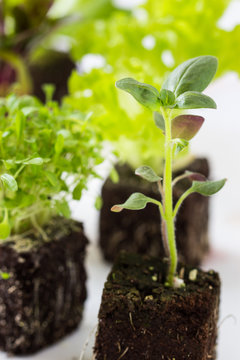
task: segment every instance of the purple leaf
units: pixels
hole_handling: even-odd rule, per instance
[[[172,138],[179,138],[183,139],[188,140],[192,139],[194,137],[201,127],[204,121],[204,118],[200,116],[192,115],[179,115],[172,120]]]
[[[185,179],[189,179],[190,181],[194,181],[203,182],[207,181],[207,179],[203,174],[195,172],[187,171],[185,171],[185,173],[181,175],[176,177],[173,181],[173,186],[176,185],[177,182],[182,180]]]
[[[207,179],[203,174],[195,172],[186,171],[185,174],[186,172],[186,177],[190,179],[188,180],[195,181],[207,181]]]

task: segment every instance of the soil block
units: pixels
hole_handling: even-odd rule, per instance
[[[108,178],[104,184],[102,190],[103,205],[100,214],[100,246],[103,252],[104,258],[108,261],[113,261],[119,252],[122,250],[154,256],[163,257],[164,253],[161,237],[160,225],[161,221],[159,211],[156,205],[150,204],[144,209],[140,211],[134,211],[124,210],[119,213],[110,212],[112,205],[123,203],[134,192],[141,192],[147,196],[161,200],[156,184],[152,184],[145,181],[135,175],[133,170],[129,166],[125,165],[116,167],[119,174],[119,183],[114,183]],[[208,242],[208,215],[209,199],[199,194],[195,193],[189,196],[182,205],[176,220],[176,239],[179,256],[180,261],[195,266],[200,264],[209,247]],[[208,163],[206,159],[195,159],[186,169],[190,171],[199,172],[208,177],[209,173]],[[173,195],[175,204],[180,195],[191,185],[188,180],[184,180],[175,185]],[[176,171],[174,176],[180,175]],[[179,173],[184,173],[185,169]]]
[[[86,295],[86,274],[84,266],[85,251],[88,241],[83,232],[82,224],[72,220],[56,217],[44,228],[50,241],[47,242],[32,232],[22,238],[14,236],[0,245],[0,269],[2,273],[9,273],[9,279],[3,279],[0,275],[0,349],[13,354],[25,354],[32,353],[60,339],[78,326],[82,317],[83,305]]]
[[[220,282],[218,274],[213,271],[204,272],[198,269],[179,265],[179,273],[184,279],[186,287],[175,289],[164,287],[166,264],[158,259],[147,256],[128,254],[121,254],[116,261],[104,287],[99,315],[99,323],[94,351],[97,360],[147,360],[203,360],[216,359],[216,349],[217,325],[219,308]]]

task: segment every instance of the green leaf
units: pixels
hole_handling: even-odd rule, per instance
[[[47,103],[51,101],[52,101],[55,90],[55,85],[51,84],[44,84],[42,87],[42,89],[45,95],[45,102]]]
[[[101,196],[97,196],[96,200],[95,201],[95,207],[99,212],[101,209],[103,204],[102,197]]]
[[[160,112],[155,111],[154,114],[154,120],[155,124],[158,128],[164,132],[165,132],[165,122],[163,117],[162,114],[158,113]]]
[[[150,182],[157,182],[161,180],[161,179],[154,171],[151,167],[147,166],[142,166],[138,168],[137,168],[135,172],[136,175],[138,175],[144,179]]]
[[[221,179],[223,180],[215,181],[204,181],[206,182],[200,181],[193,181],[192,186],[190,189],[193,191],[191,192],[196,192],[200,194],[205,196],[209,196],[214,194],[218,192],[223,187],[226,182],[226,179]]]
[[[126,202],[122,204],[114,205],[111,209],[111,211],[115,212],[119,212],[123,210],[123,209],[136,210],[144,209],[149,202],[156,203],[154,200],[140,193],[133,193],[126,201]]]
[[[28,116],[39,111],[39,108],[35,106],[28,106],[26,107],[25,107],[21,109],[22,113],[26,116]]]
[[[175,101],[175,96],[173,92],[169,90],[163,89],[160,92],[160,100],[163,106],[173,105]]]
[[[9,273],[0,271],[0,277],[4,280],[8,280],[10,278],[10,274]]]
[[[60,183],[57,177],[54,173],[47,171],[44,172],[48,180],[52,186],[56,188],[60,186]]]
[[[131,78],[125,78],[116,82],[116,87],[129,93],[140,103],[148,108],[152,110],[157,110],[161,104],[159,96],[161,96],[160,95],[157,89],[152,86],[147,84],[141,83]]]
[[[58,133],[57,139],[55,145],[55,151],[58,156],[62,151],[64,147],[64,136],[60,133],[59,135]]]
[[[183,139],[188,140],[192,139],[194,137],[201,127],[204,121],[204,118],[200,116],[190,115],[179,115],[173,119],[171,124],[172,130],[172,138],[179,138]]]
[[[164,83],[161,89],[167,89],[173,92],[176,97],[188,91],[193,91],[202,92],[208,85],[210,83],[216,72],[218,64],[217,58],[212,56],[200,56],[186,61],[175,68]]]
[[[70,218],[71,214],[71,212],[68,204],[67,201],[63,200],[61,201],[56,201],[55,204],[57,210],[59,215],[61,215],[67,218]]]
[[[177,138],[172,140],[173,149],[173,153],[176,155],[181,151],[188,146],[188,141],[184,139]]]
[[[35,157],[37,158],[34,158],[27,160],[22,161],[23,164],[28,165],[42,165],[45,161],[43,160],[46,160],[40,157]]]
[[[205,108],[209,108],[216,109],[217,108],[216,104],[213,99],[206,95],[202,94],[198,92],[190,91],[189,91],[182,94],[176,99],[176,103],[175,108],[182,109],[190,109]]]
[[[4,209],[4,216],[3,220],[0,224],[0,239],[4,240],[9,237],[11,232],[11,228],[8,220],[8,213],[7,209]]]
[[[75,187],[73,191],[73,199],[76,200],[80,200],[82,195],[83,185],[82,181],[80,181]]]
[[[1,182],[2,180],[3,185],[7,190],[16,192],[18,189],[18,185],[15,179],[12,175],[7,174],[3,174],[0,176]]]
[[[119,175],[116,169],[115,168],[114,166],[111,170],[110,175],[109,175],[111,180],[112,180],[113,183],[118,183],[119,179]]]
[[[22,111],[19,110],[16,115],[15,120],[16,131],[17,141],[20,142],[22,140],[24,128],[25,126],[25,118],[22,112]]]

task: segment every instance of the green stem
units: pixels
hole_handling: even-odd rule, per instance
[[[191,188],[189,189],[185,192],[182,195],[177,202],[175,206],[173,214],[174,218],[175,218],[179,209],[179,208],[183,202],[187,197],[188,196],[193,192]]]
[[[20,173],[25,167],[27,165],[24,164],[22,165],[21,165],[14,175],[15,180],[16,179]]]
[[[165,157],[164,180],[163,184],[164,196],[164,205],[165,215],[166,231],[169,248],[170,259],[170,263],[167,280],[170,286],[173,286],[174,278],[176,272],[177,264],[177,253],[175,237],[174,221],[173,210],[172,182],[172,146],[171,139],[172,141],[171,132],[171,120],[169,110],[165,110],[163,107],[161,110],[165,123]]]

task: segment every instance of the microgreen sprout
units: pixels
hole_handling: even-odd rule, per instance
[[[140,166],[135,172],[135,174],[150,182],[156,182],[161,196],[161,201],[146,196],[140,193],[134,193],[122,204],[114,205],[111,210],[117,212],[124,209],[137,210],[145,208],[148,203],[152,203],[158,206],[160,212],[162,224],[161,226],[162,238],[166,255],[169,259],[169,265],[166,285],[174,287],[178,287],[183,285],[179,280],[176,274],[178,261],[175,237],[174,223],[179,209],[184,200],[192,193],[198,193],[205,196],[209,196],[217,192],[224,186],[226,179],[215,181],[209,181],[202,175],[198,173],[186,172],[173,180],[172,175],[172,164],[174,156],[185,147],[188,145],[188,141],[194,137],[204,122],[204,117],[189,114],[185,115],[181,114],[176,116],[176,109],[183,110],[187,109],[208,108],[215,109],[217,104],[208,96],[201,93],[209,84],[216,72],[218,63],[216,58],[212,56],[201,56],[189,60],[183,63],[172,72],[164,83],[160,92],[151,85],[140,83],[134,79],[128,78],[117,81],[116,86],[121,89],[129,93],[139,102],[153,111],[156,125],[164,135],[165,141],[164,166],[163,178],[159,177],[151,167],[147,166]],[[173,207],[173,188],[177,182],[187,177],[191,182],[191,186],[183,193],[175,205]]]
[[[97,177],[95,170],[96,165],[102,162],[101,151],[101,137],[91,128],[91,118],[86,114],[81,113],[68,105],[59,106],[56,102],[52,101],[51,97],[53,92],[50,86],[44,86],[47,94],[47,101],[45,105],[34,97],[12,95],[0,100],[0,239],[5,239],[12,235],[19,234],[32,229],[36,229],[46,241],[47,239],[42,227],[54,216],[58,215],[70,217],[69,200],[80,200],[83,190],[87,188],[87,181],[92,177]]]

